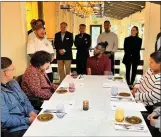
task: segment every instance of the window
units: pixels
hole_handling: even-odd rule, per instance
[[[97,44],[97,40],[98,36],[102,33],[102,25],[90,25],[90,32],[92,44],[91,48],[94,48]]]

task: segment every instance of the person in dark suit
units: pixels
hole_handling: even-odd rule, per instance
[[[159,51],[157,50],[161,51],[161,32],[157,34],[157,36],[155,46],[155,51]]]
[[[73,38],[73,34],[67,31],[67,23],[63,22],[60,25],[60,27],[61,31],[55,34],[54,47],[55,45],[56,51],[56,60],[57,58],[58,67],[60,78],[60,82],[62,82],[66,75],[70,74],[71,66],[71,62],[73,58],[72,54]],[[65,71],[64,69],[65,66]]]
[[[84,24],[80,24],[79,27],[80,34],[76,35],[75,37],[75,41],[74,43],[77,49],[76,62],[77,73],[80,74],[87,74],[86,69],[86,65],[87,59],[89,56],[89,49],[91,45],[91,36],[89,34],[85,33],[86,27],[86,25]]]
[[[134,83],[137,71],[137,66],[139,65],[140,61],[140,52],[142,43],[142,39],[138,37],[139,31],[137,26],[133,26],[131,30],[131,36],[125,38],[124,43],[124,51],[125,53],[123,59],[123,63],[125,64],[126,70],[126,76],[127,84],[129,85],[133,85],[133,83]],[[130,79],[130,75],[131,65],[132,67],[132,75]]]

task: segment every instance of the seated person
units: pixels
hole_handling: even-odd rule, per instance
[[[23,90],[29,98],[30,97],[38,97],[43,100],[47,100],[51,97],[53,92],[57,89],[58,86],[54,84],[52,84],[48,78],[46,73],[45,70],[47,70],[49,68],[51,59],[51,54],[45,51],[39,51],[35,53],[34,53],[30,61],[31,65],[27,68],[22,78],[22,82],[21,85]]]
[[[148,116],[146,121],[150,131],[153,137],[159,137],[161,134],[160,120],[161,114],[161,107],[157,107],[157,108],[153,110],[153,112],[149,115]],[[147,121],[148,120],[150,121]]]
[[[135,85],[135,86],[132,91],[132,93],[134,96],[136,101],[138,101],[143,102],[150,113],[151,113],[153,109],[153,105],[160,102],[161,96],[161,82],[160,84],[161,78],[161,68],[160,70],[161,64],[161,51],[156,51],[150,55],[149,65],[150,67],[147,72],[143,75],[139,83],[140,84]]]
[[[20,87],[17,81],[13,80],[13,73],[15,69],[10,59],[6,57],[1,57],[1,101],[1,125],[2,128],[6,128],[9,130],[9,134],[8,137],[22,137],[25,132],[29,126],[34,120],[37,116],[37,112],[33,107],[24,93]]]
[[[88,58],[87,61],[87,74],[90,75],[108,75],[109,72],[111,72],[111,61],[108,56],[104,56],[104,53],[107,45],[106,41],[105,43],[101,42],[103,43],[100,43],[95,47],[94,52],[94,56]]]

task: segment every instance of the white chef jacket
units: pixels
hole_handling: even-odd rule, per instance
[[[38,51],[41,51],[42,50],[47,52],[51,54],[55,53],[54,52],[53,46],[52,45],[50,41],[45,38],[41,40],[36,37],[28,41],[27,46],[27,54],[33,54]],[[52,69],[50,65],[49,69],[46,70],[46,73],[51,73],[52,71]]]

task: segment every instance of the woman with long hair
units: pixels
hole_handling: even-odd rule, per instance
[[[124,51],[125,53],[123,59],[123,63],[125,64],[126,70],[126,76],[127,84],[129,85],[133,85],[133,83],[134,83],[137,71],[137,68],[140,62],[140,52],[142,43],[142,39],[138,37],[139,31],[137,26],[133,26],[131,30],[131,34],[130,36],[125,38],[124,43]],[[130,76],[130,73],[132,67],[132,73],[131,73],[132,75]]]

